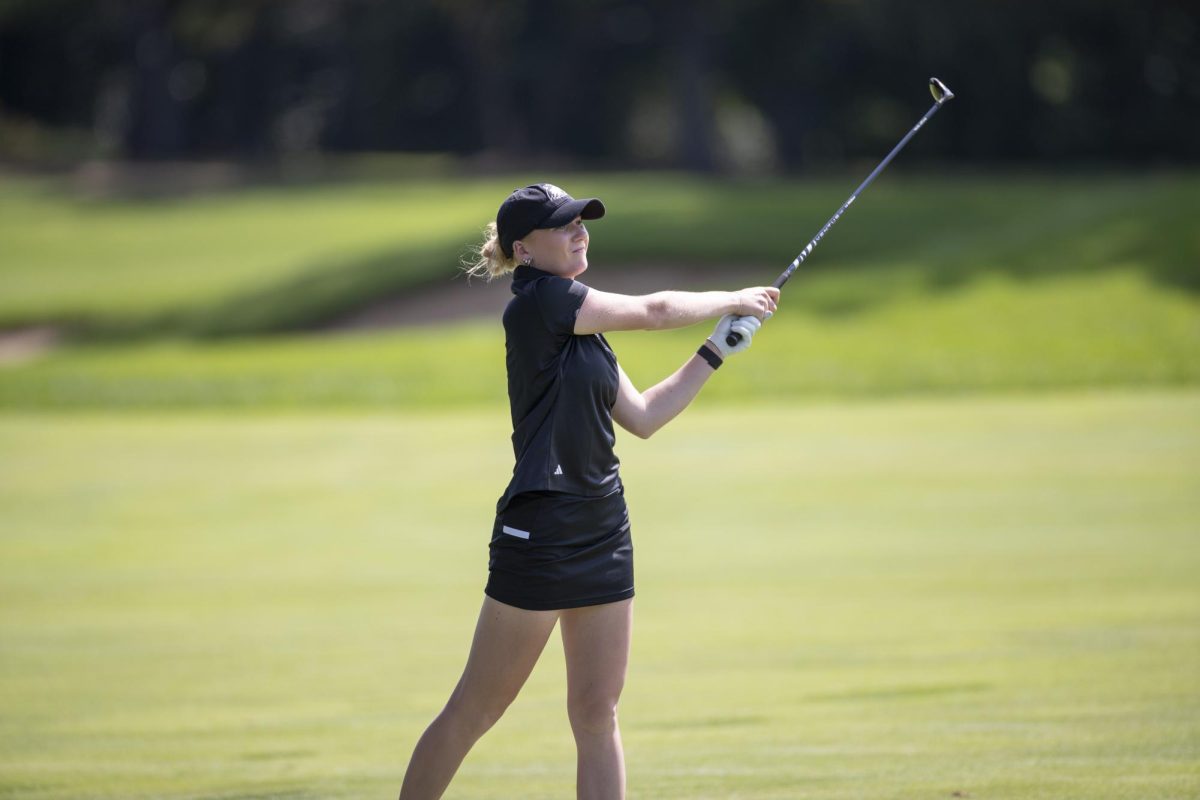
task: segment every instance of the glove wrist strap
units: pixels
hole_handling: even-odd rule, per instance
[[[697,351],[697,355],[703,358],[715,372],[723,363],[723,358],[715,353],[709,346],[707,341],[701,345]]]

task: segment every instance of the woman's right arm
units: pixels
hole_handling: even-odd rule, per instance
[[[755,287],[733,292],[699,292],[666,291],[640,296],[609,293],[590,288],[576,318],[574,329],[576,335],[628,330],[656,330],[685,327],[711,318],[729,314],[744,316],[754,316],[761,320],[776,310],[780,290],[774,287]]]
[[[756,320],[738,320],[729,317],[721,319],[714,332],[695,355],[673,374],[645,392],[638,392],[618,363],[618,395],[612,409],[612,417],[621,427],[642,438],[648,438],[684,410],[695,398],[704,384],[722,362],[723,358],[747,350],[761,323]],[[723,343],[731,328],[737,330],[741,338],[737,346],[728,346]],[[708,352],[706,358],[700,352]]]

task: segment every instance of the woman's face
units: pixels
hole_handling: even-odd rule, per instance
[[[569,278],[574,278],[583,273],[588,267],[587,254],[589,235],[581,217],[576,217],[573,221],[559,228],[534,230],[518,242],[523,246],[524,253],[531,257],[533,266],[543,271]],[[518,261],[523,261],[522,252],[517,252]]]

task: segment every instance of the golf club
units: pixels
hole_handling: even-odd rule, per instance
[[[935,103],[858,187],[772,285],[780,290],[800,265],[812,251],[829,229],[833,226],[859,195],[891,161],[916,133],[941,107],[944,103],[954,98],[954,93],[940,80],[934,77],[929,80],[929,87]],[[732,331],[726,338],[726,343],[730,346],[736,346],[741,339],[741,335]]]

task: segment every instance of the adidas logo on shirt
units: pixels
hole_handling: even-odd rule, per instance
[[[559,464],[553,474],[556,475],[562,475],[563,473],[561,466]]]

